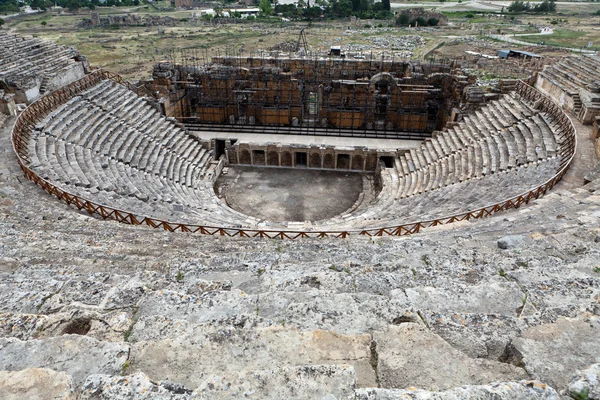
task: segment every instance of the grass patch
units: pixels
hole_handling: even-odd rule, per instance
[[[596,39],[600,40],[600,35],[596,33],[581,31],[582,32],[563,29],[558,29],[549,35],[542,35],[520,36],[516,39],[533,43],[544,42],[546,45],[558,47],[568,47],[575,48],[586,47],[589,41],[599,44]]]

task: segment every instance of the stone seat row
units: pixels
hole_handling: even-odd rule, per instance
[[[487,132],[487,136],[472,136],[470,141],[463,142],[464,147],[452,146],[447,144],[452,141],[452,137],[459,137],[458,133],[467,131],[470,123],[478,118],[476,113],[465,117],[466,122],[450,128],[445,132],[438,132],[432,140],[428,140],[419,148],[413,149],[397,158],[392,172],[397,174],[396,185],[393,189],[397,198],[407,197],[433,190],[459,182],[499,172],[504,170],[551,157],[556,154],[557,144],[552,132],[556,129],[550,116],[543,113],[534,114],[517,122],[516,117],[505,129]],[[480,129],[481,133],[486,129]]]
[[[230,209],[217,198],[212,187],[216,164],[210,161],[212,155],[197,140],[190,137],[171,120],[162,117],[144,101],[122,86],[104,81],[98,85],[65,103],[36,125],[29,147],[32,168],[44,178],[56,183],[70,193],[122,210],[134,210],[137,214],[184,223],[233,226],[242,221],[256,225],[259,221]],[[130,112],[135,113],[135,119],[141,114],[145,115],[133,127],[127,118]],[[113,101],[119,104],[108,111],[101,107]]]
[[[171,220],[175,217],[178,222],[195,223],[199,221],[194,216],[202,217],[202,221],[217,223],[230,223],[241,218],[239,214],[225,207],[212,193],[212,182],[204,182],[196,188],[189,188],[183,185],[179,185],[167,179],[148,174],[130,167],[120,162],[104,157],[93,156],[91,150],[56,139],[51,136],[40,135],[31,144],[32,165],[40,176],[59,184],[70,193],[119,209],[128,210],[134,209],[139,214],[152,216],[156,218]]]
[[[134,128],[122,118],[118,118],[116,113],[111,114],[77,96],[49,116],[38,128],[47,134],[68,142],[73,143],[141,170],[165,177],[191,187],[196,181],[205,177],[211,156],[195,138],[189,136],[157,113],[140,99],[138,103],[148,109],[139,111],[149,116],[148,121],[153,126],[139,126]],[[158,136],[161,129],[163,133]]]
[[[532,188],[549,180],[556,172],[560,161],[556,158],[551,158],[486,176],[484,176],[426,192],[418,196],[398,199],[394,195],[394,191],[387,189],[386,185],[394,185],[393,173],[388,169],[382,171],[384,187],[378,198],[367,207],[358,209],[338,220],[336,224],[329,225],[329,229],[346,229],[350,226],[392,226],[397,224],[436,219],[459,214],[465,212],[478,209],[526,192]]]

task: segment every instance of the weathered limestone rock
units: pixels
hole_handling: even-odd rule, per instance
[[[376,384],[374,371],[370,363],[371,335],[346,335],[321,330],[301,332],[295,329],[276,327],[271,328],[241,329],[223,326],[200,325],[176,336],[150,342],[143,341],[133,344],[131,352],[131,371],[143,371],[152,379],[160,380],[168,379],[192,388],[202,384],[209,376],[217,376],[222,380],[235,381],[240,374],[245,374],[250,371],[270,369],[277,367],[334,364],[351,364],[356,372],[356,378],[358,386],[372,386]]]
[[[43,327],[48,317],[34,314],[24,314],[2,313],[0,316],[0,337],[14,337],[23,340],[27,340],[33,338]]]
[[[65,335],[42,340],[36,340],[22,341],[14,338],[0,339],[0,370],[9,370],[13,371],[28,368],[48,368],[58,371],[64,371],[73,377],[77,384],[81,382],[89,375],[95,373],[119,374],[128,356],[129,346],[123,343],[103,342],[81,335]]]
[[[429,328],[457,349],[461,351],[471,358],[486,358],[496,360],[504,353],[505,348],[526,326],[524,321],[516,317],[505,316],[494,314],[487,314],[443,313],[431,312],[424,310],[420,314],[426,321]]]
[[[30,368],[17,371],[0,371],[0,399],[5,400],[75,400],[76,398],[72,380],[71,377],[64,372],[57,372],[50,369],[42,368]]]
[[[408,299],[413,307],[441,312],[488,313],[515,316],[517,308],[521,306],[524,295],[517,284],[506,280],[500,277],[494,277],[478,285],[471,286],[467,289],[459,290],[455,287],[451,288],[423,287],[412,288],[404,290]]]
[[[413,400],[560,400],[559,394],[552,388],[542,383],[535,381],[523,381],[517,382],[499,382],[488,385],[474,386],[464,386],[440,392],[434,392],[423,390],[409,389],[411,390],[399,389],[358,389],[356,393],[356,400],[396,400],[400,399]]]
[[[595,364],[590,367],[576,373],[571,379],[568,389],[568,393],[575,399],[578,394],[582,399],[584,395],[590,400],[600,400],[600,364]]]
[[[141,302],[138,314],[140,320],[146,317],[168,315],[171,320],[183,320],[196,323],[204,323],[214,321],[222,321],[259,316],[276,324],[281,324],[283,320],[287,326],[297,326],[303,329],[315,329],[332,330],[348,334],[355,334],[384,329],[393,319],[405,314],[409,308],[408,301],[402,291],[395,291],[389,297],[364,293],[336,293],[331,291],[313,290],[302,292],[265,292],[259,295],[251,295],[238,289],[227,291],[217,291],[198,296],[184,294],[170,290],[149,293]]]
[[[261,400],[266,399],[278,400],[287,399],[311,400],[315,399],[332,400],[354,400],[354,368],[347,365],[311,365],[307,366],[284,367],[243,374],[233,381],[225,380],[218,376],[209,376],[194,392],[199,398],[208,400],[240,398]]]
[[[514,339],[511,345],[507,350],[506,359],[518,365],[522,365],[531,376],[542,381],[559,390],[566,389],[570,378],[576,371],[586,367],[593,363],[600,361],[600,320],[595,317],[587,319],[576,319],[562,318],[553,323],[532,327],[522,332],[521,337]]]
[[[128,400],[132,399],[179,400],[190,399],[192,391],[181,386],[167,382],[156,382],[149,379],[145,374],[139,372],[132,375],[124,376],[113,376],[101,374],[90,375],[85,381],[81,387],[81,391],[80,400]]]
[[[497,243],[498,244],[498,248],[502,249],[506,249],[517,248],[521,246],[526,242],[526,238],[522,235],[508,235],[510,236],[505,236],[499,239]]]
[[[381,387],[390,388],[402,388],[413,387],[437,390],[443,390],[462,385],[479,385],[497,381],[508,381],[524,379],[528,375],[520,368],[499,362],[482,359],[472,359],[454,348],[437,335],[431,332],[423,325],[412,323],[405,323],[398,326],[391,326],[386,332],[373,334],[376,343],[378,359],[377,366],[378,376]]]

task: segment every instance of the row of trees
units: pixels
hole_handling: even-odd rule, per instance
[[[522,12],[543,13],[556,12],[556,4],[555,0],[544,0],[540,3],[533,4],[522,0],[515,0],[509,5],[508,10],[510,12]]]
[[[0,12],[5,14],[8,13],[14,13],[19,12],[20,8],[20,4],[15,0],[0,0]]]
[[[310,0],[299,0],[297,4],[276,4],[273,8],[269,0],[260,0],[259,6],[262,15],[268,16],[274,13],[290,19],[296,18],[309,19],[314,19],[322,16],[325,18],[344,18],[354,16],[366,19],[386,19],[394,17],[390,5],[390,0],[386,0],[375,2],[372,0],[316,0],[311,4]]]
[[[6,13],[11,12],[19,12],[22,6],[27,5],[34,9],[44,11],[56,5],[73,11],[82,8],[94,9],[98,6],[136,6],[140,4],[140,0],[106,0],[103,4],[98,0],[25,0],[21,1],[15,0],[0,0],[0,12]]]

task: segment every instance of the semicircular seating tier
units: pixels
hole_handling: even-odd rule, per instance
[[[341,217],[332,228],[340,228],[348,226],[389,226],[398,225],[398,221],[413,222],[433,220],[460,214],[470,210],[476,210],[519,195],[543,184],[557,174],[562,165],[557,155],[562,144],[562,126],[550,114],[539,111],[513,91],[464,116],[463,121],[434,134],[432,138],[426,140],[417,148],[395,157],[394,167],[382,170],[383,189],[373,202]]]
[[[220,163],[213,160],[209,146],[188,134],[174,119],[161,116],[151,105],[124,86],[111,80],[103,80],[69,99],[37,123],[28,143],[29,167],[39,176],[65,191],[98,204],[144,216],[175,223],[236,228],[283,229],[298,227],[298,223],[278,223],[259,220],[231,209],[216,196],[213,185]],[[302,224],[302,230],[351,230],[370,229],[455,215],[496,203],[528,191],[551,179],[564,164],[559,158],[561,127],[558,122],[515,93],[510,93],[463,117],[463,121],[435,134],[418,148],[396,156],[394,168],[382,169],[383,189],[373,201],[360,204],[352,211],[331,219]]]
[[[16,95],[15,102],[20,103],[28,103],[40,95],[82,78],[88,69],[87,59],[79,54],[76,49],[56,44],[56,43],[29,36],[23,36],[0,29],[0,82],[8,88],[10,88],[9,92]]]

